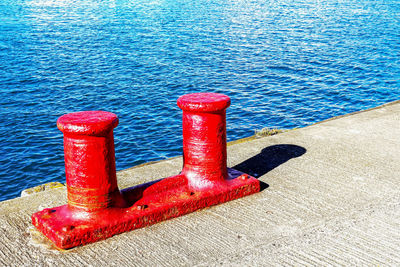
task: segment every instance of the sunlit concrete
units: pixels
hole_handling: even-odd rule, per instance
[[[67,203],[65,188],[53,189],[0,203],[0,266],[213,266],[217,265],[236,266],[303,265],[400,266],[400,102],[395,102],[370,110],[333,119],[304,128],[228,146],[228,165],[249,173],[259,178],[263,183],[263,191],[257,194],[134,231],[118,235],[103,241],[65,251],[57,250],[32,228],[30,221],[31,214],[41,209]],[[118,173],[119,187],[123,188],[176,174],[182,169],[182,158],[173,159],[129,169]]]

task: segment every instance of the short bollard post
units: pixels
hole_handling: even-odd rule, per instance
[[[32,215],[32,223],[58,247],[65,249],[94,242],[124,232],[143,227],[165,220],[183,215],[203,208],[246,196],[260,191],[260,183],[257,179],[239,171],[227,167],[226,142],[226,110],[230,104],[230,99],[226,95],[211,93],[196,93],[183,96],[178,99],[178,105],[183,111],[183,136],[184,166],[180,174],[119,191],[116,178],[113,132],[119,121],[115,114],[102,111],[89,111],[67,114],[59,118],[57,125],[64,134],[64,147],[68,200],[69,204],[40,211]]]
[[[57,127],[64,133],[64,150],[66,181],[68,197],[68,206],[88,211],[94,211],[114,206],[121,206],[124,202],[117,185],[114,145],[113,130],[118,124],[118,119],[116,115],[112,113],[103,111],[83,111],[64,115],[59,118],[57,122]]]
[[[183,111],[182,121],[183,135],[183,150],[184,164],[182,173],[187,177],[190,188],[201,190],[215,186],[224,181],[228,177],[227,168],[226,135],[226,110],[230,104],[230,98],[226,95],[214,93],[195,93],[182,96],[178,99],[177,104]]]

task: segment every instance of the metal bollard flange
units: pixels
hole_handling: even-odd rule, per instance
[[[236,170],[226,167],[226,109],[230,104],[230,99],[226,95],[211,93],[198,93],[181,96],[178,100],[178,105],[183,111],[183,138],[184,164],[182,172],[178,175],[162,179],[119,191],[117,186],[114,151],[113,128],[117,126],[119,120],[115,114],[102,111],[92,111],[72,113],[60,117],[57,124],[59,128],[64,134],[64,147],[68,200],[68,205],[42,210],[32,215],[32,223],[58,247],[64,249],[86,244],[107,238],[117,234],[146,226],[165,220],[183,215],[199,209],[225,202],[255,193],[260,191],[260,182],[255,178]]]

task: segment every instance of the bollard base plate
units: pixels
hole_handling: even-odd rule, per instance
[[[200,209],[243,197],[260,191],[260,182],[255,178],[233,169],[228,169],[229,178],[222,183],[210,189],[198,191],[191,191],[187,185],[187,179],[182,175],[173,176],[123,190],[122,194],[129,205],[125,208],[109,208],[94,212],[87,212],[75,209],[66,205],[40,211],[32,215],[32,223],[59,248],[66,249],[90,243],[110,237],[117,234],[143,227],[162,221],[187,214]]]

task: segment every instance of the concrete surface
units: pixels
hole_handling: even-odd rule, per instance
[[[56,250],[43,236],[32,228],[29,215],[41,209],[67,203],[65,188],[60,188],[6,201],[0,203],[0,266],[245,266],[304,266],[344,265],[349,266],[400,266],[400,102],[395,102],[375,109],[323,122],[318,124],[272,136],[228,146],[229,165],[258,177],[264,184],[265,189],[260,193],[138,230],[118,235],[104,241],[65,251]],[[118,175],[120,188],[126,187],[179,173],[183,159],[176,158],[157,163],[121,171]]]

